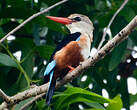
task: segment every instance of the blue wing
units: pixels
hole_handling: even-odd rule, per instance
[[[50,74],[55,72],[54,71],[56,65],[56,61],[54,60],[52,60],[47,66],[45,71],[44,74],[44,80],[46,84],[50,79],[51,77]]]
[[[44,76],[49,75],[50,72],[55,70],[52,69],[54,69],[56,65],[56,61],[54,60],[52,60],[47,66],[45,72],[44,71]]]
[[[80,40],[80,36],[75,40],[78,41]]]

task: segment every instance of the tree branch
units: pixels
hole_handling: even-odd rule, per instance
[[[58,88],[62,86],[68,82],[72,81],[75,78],[82,74],[83,70],[84,70],[92,66],[98,61],[103,58],[106,54],[110,53],[113,48],[121,42],[125,40],[125,38],[126,40],[128,36],[135,28],[136,26],[137,28],[137,16],[135,16],[131,22],[123,29],[111,40],[106,43],[108,44],[104,44],[106,45],[100,49],[94,56],[89,58],[89,59],[85,61],[80,65],[73,71],[69,73],[61,80],[56,83],[56,88]],[[17,94],[11,97],[10,96],[10,100],[12,100],[12,104],[8,104],[9,107],[17,103],[30,97],[33,97],[43,93],[46,93],[48,89],[48,85],[49,83],[39,86],[37,86],[33,88],[31,88],[23,92]],[[2,108],[2,104],[3,106],[5,102],[3,102],[0,106],[0,108]],[[3,109],[0,109],[1,110]]]
[[[7,96],[0,88],[0,96],[5,100],[3,101],[10,102],[10,100],[9,96]]]
[[[8,110],[8,104],[5,102],[3,102],[0,106],[0,110]]]
[[[53,8],[54,8],[59,5],[69,0],[63,0],[53,5],[42,11],[35,14],[34,14],[27,19],[22,23],[16,27],[16,28],[11,31],[5,36],[0,40],[0,44],[1,43],[5,40],[6,40],[8,36],[14,33],[22,27],[33,19],[42,14],[47,12]]]
[[[115,13],[109,22],[108,26],[107,26],[106,30],[104,30],[102,38],[100,43],[99,44],[98,48],[96,49],[99,50],[101,48],[105,40],[105,37],[107,33],[108,28],[109,29],[115,18],[118,14],[124,7],[127,3],[128,1],[129,0],[124,0],[123,4],[120,6],[120,7]]]

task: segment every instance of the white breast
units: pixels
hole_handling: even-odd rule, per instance
[[[84,60],[88,59],[88,58],[90,55],[90,49],[91,45],[90,38],[85,36],[83,38],[85,39],[83,43],[83,40],[80,40],[79,42],[79,46],[80,46],[82,50],[81,51],[81,55],[83,56]]]
[[[87,48],[82,49],[81,54],[83,56],[84,60],[88,59],[88,58],[90,54],[90,48],[87,47]]]

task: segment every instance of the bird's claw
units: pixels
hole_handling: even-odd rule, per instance
[[[69,65],[67,67],[71,70],[68,72],[72,72],[75,68]]]

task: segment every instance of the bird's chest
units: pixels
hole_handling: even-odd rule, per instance
[[[90,39],[84,36],[82,37],[81,37],[79,42],[78,43],[81,49],[81,52],[80,52],[83,57],[84,60],[88,59],[88,58],[90,54],[90,48],[91,44]]]
[[[85,46],[85,47],[81,49],[81,55],[82,55],[84,60],[88,59],[88,58],[90,54],[90,47],[89,46]]]

